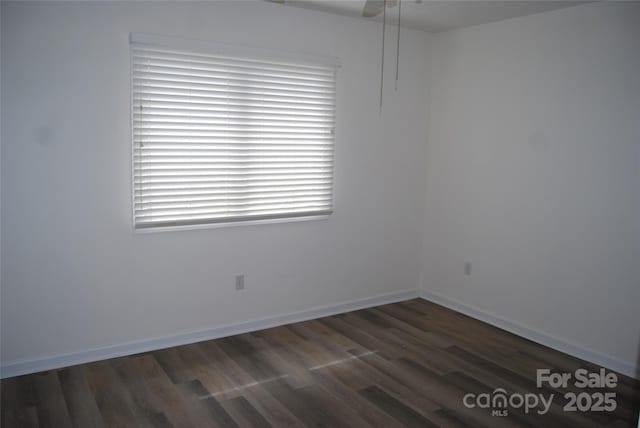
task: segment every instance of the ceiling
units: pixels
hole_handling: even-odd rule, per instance
[[[543,12],[583,4],[589,1],[539,0],[510,0],[506,1],[484,0],[402,0],[402,26],[430,32],[438,32]],[[286,5],[311,9],[366,19],[382,20],[382,14],[374,18],[363,18],[362,11],[366,0],[275,0]],[[396,21],[398,6],[387,9],[387,18],[392,22]]]

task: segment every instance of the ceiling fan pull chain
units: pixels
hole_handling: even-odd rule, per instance
[[[398,0],[398,11],[397,34],[397,38],[396,61],[396,68],[395,87],[396,92],[398,88],[399,72],[399,62],[400,42],[401,20],[401,6],[402,0]]]
[[[384,64],[385,44],[385,40],[386,18],[386,10],[387,0],[384,0],[383,5],[383,21],[382,44],[381,67],[380,90],[380,94],[379,107],[381,112],[382,107],[383,97],[383,93],[384,71]]]

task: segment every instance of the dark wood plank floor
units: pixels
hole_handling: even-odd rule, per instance
[[[536,388],[536,368],[549,368],[556,372],[572,372],[581,367],[596,371],[593,365],[531,342],[426,301],[417,299],[211,341],[2,380],[2,427],[299,427],[402,427],[603,427],[636,427],[639,393],[639,383],[620,374],[616,389],[617,409],[613,412],[564,412],[564,393],[575,389]],[[550,411],[543,415],[509,407],[507,416],[492,416],[490,409],[466,408],[462,399],[466,393],[490,393],[500,387],[511,393],[556,394]]]

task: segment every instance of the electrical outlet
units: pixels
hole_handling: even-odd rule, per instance
[[[464,273],[466,276],[470,276],[471,274],[471,269],[472,267],[471,262],[465,262],[464,269]]]
[[[245,280],[244,275],[237,275],[235,278],[235,286],[236,290],[243,290],[245,285]]]

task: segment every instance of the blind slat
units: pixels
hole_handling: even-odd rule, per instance
[[[248,72],[244,72],[228,68],[206,69],[198,67],[191,69],[188,64],[180,66],[172,65],[168,65],[154,66],[153,63],[136,63],[134,66],[134,74],[143,75],[147,71],[152,71],[163,74],[171,74],[171,70],[177,70],[176,75],[185,76],[220,77],[236,82],[248,82],[294,88],[324,89],[335,90],[335,83],[332,76],[314,77],[301,77],[294,75],[283,75],[277,76],[259,71]],[[183,70],[197,70],[203,72],[186,72]]]
[[[160,130],[201,131],[218,130],[221,126],[225,129],[252,130],[261,130],[265,129],[281,131],[289,131],[291,127],[299,132],[305,132],[306,130],[315,131],[323,130],[324,132],[331,131],[330,125],[326,123],[292,123],[288,121],[273,121],[269,120],[263,121],[245,120],[227,118],[223,119],[211,119],[204,123],[173,123],[149,121],[138,119],[139,123],[139,128],[144,131],[149,130]]]
[[[265,186],[227,186],[196,188],[186,189],[182,188],[176,189],[146,189],[144,192],[144,200],[152,200],[155,198],[177,198],[196,199],[200,197],[204,198],[216,195],[230,195],[232,198],[234,195],[273,194],[287,194],[323,192],[330,192],[330,184],[310,184],[308,185],[276,185],[265,188]],[[142,198],[142,191],[137,192]]]
[[[296,203],[316,203],[328,201],[331,195],[308,195],[310,196],[268,197],[244,198],[230,199],[226,200],[222,198],[218,199],[181,202],[157,202],[159,201],[137,203],[136,208],[141,213],[160,210],[166,211],[167,210],[202,209],[220,207],[260,206],[265,205]]]
[[[152,93],[138,92],[134,98],[134,105],[139,108],[141,104],[153,108],[162,108],[168,105],[174,104],[179,107],[186,108],[191,107],[192,110],[199,106],[201,111],[219,106],[254,107],[296,110],[300,109],[318,111],[331,111],[333,107],[330,98],[324,99],[316,97],[293,96],[288,94],[264,94],[249,92],[234,92],[212,91],[205,93],[192,88],[193,94],[181,94],[177,96],[169,92],[160,95]]]
[[[308,109],[276,107],[272,107],[261,105],[252,106],[246,105],[232,105],[229,102],[225,105],[211,105],[206,107],[186,109],[182,106],[173,108],[164,104],[159,106],[153,107],[149,105],[144,105],[144,117],[170,116],[185,119],[198,119],[211,117],[215,117],[221,113],[230,113],[251,115],[256,114],[270,115],[280,117],[285,117],[290,116],[314,119],[316,118],[323,119],[333,118],[333,109],[315,110]],[[141,103],[134,104],[134,115],[140,112]]]
[[[235,98],[242,101],[251,100],[285,99],[298,100],[318,100],[328,104],[335,98],[335,89],[324,89],[312,90],[308,88],[277,87],[237,85],[219,83],[215,84],[206,82],[201,84],[196,84],[189,81],[168,80],[157,78],[141,78],[134,75],[134,85],[137,93],[148,98],[154,96],[162,96],[175,98],[184,97],[191,97],[197,100],[220,97],[227,99]]]
[[[243,205],[236,205],[227,207],[211,208],[175,209],[156,210],[156,213],[151,210],[140,210],[136,211],[136,218],[149,218],[160,219],[163,217],[171,217],[209,214],[207,215],[226,214],[232,214],[237,215],[241,213],[249,214],[264,211],[282,210],[285,214],[288,210],[299,209],[306,209],[315,210],[323,208],[326,204],[323,200],[316,202],[305,202],[297,203],[293,202],[278,204],[260,204],[256,205],[248,203]]]
[[[299,64],[287,64],[274,62],[255,60],[239,57],[231,58],[224,56],[219,56],[161,48],[152,48],[139,46],[134,46],[134,59],[139,58],[151,59],[163,58],[170,61],[177,61],[192,65],[202,64],[208,66],[213,64],[222,65],[236,69],[250,69],[262,71],[272,71],[280,73],[291,74],[295,73],[312,76],[326,76],[332,74],[334,67],[320,66],[316,67]]]
[[[247,200],[256,199],[279,198],[311,197],[320,196],[330,196],[328,189],[322,190],[291,191],[251,192],[230,192],[226,189],[217,193],[212,193],[196,195],[191,194],[187,196],[182,195],[174,196],[152,196],[148,195],[136,203],[140,205],[162,203],[194,203],[206,201],[227,200],[225,199],[236,200]]]
[[[134,191],[144,193],[151,191],[178,190],[186,192],[190,190],[204,189],[245,188],[262,188],[266,189],[273,188],[280,186],[303,186],[326,185],[331,183],[331,179],[318,179],[314,180],[264,180],[249,182],[242,180],[211,180],[171,182],[157,182],[137,183]]]
[[[216,120],[231,120],[235,121],[242,120],[250,121],[259,120],[269,121],[269,123],[284,123],[293,124],[296,122],[317,124],[315,123],[320,123],[332,125],[334,120],[329,115],[291,114],[286,114],[269,112],[251,113],[245,110],[241,111],[235,111],[229,110],[222,112],[213,111],[205,115],[182,117],[176,114],[172,114],[166,112],[160,113],[152,113],[146,108],[143,115],[139,114],[138,110],[134,112],[134,120],[143,121],[147,123],[182,124],[203,124],[216,123]]]
[[[259,163],[255,161],[238,160],[232,161],[207,161],[201,160],[177,161],[173,160],[155,161],[150,161],[146,160],[136,163],[135,167],[142,171],[161,170],[165,168],[172,170],[180,169],[181,170],[189,170],[193,169],[198,170],[214,168],[236,170],[251,170],[255,171],[266,170],[281,169],[279,168],[300,170],[301,169],[308,170],[317,168],[321,168],[325,169],[331,166],[330,162],[321,162],[309,161],[305,162],[295,161],[283,161],[268,163]]]

